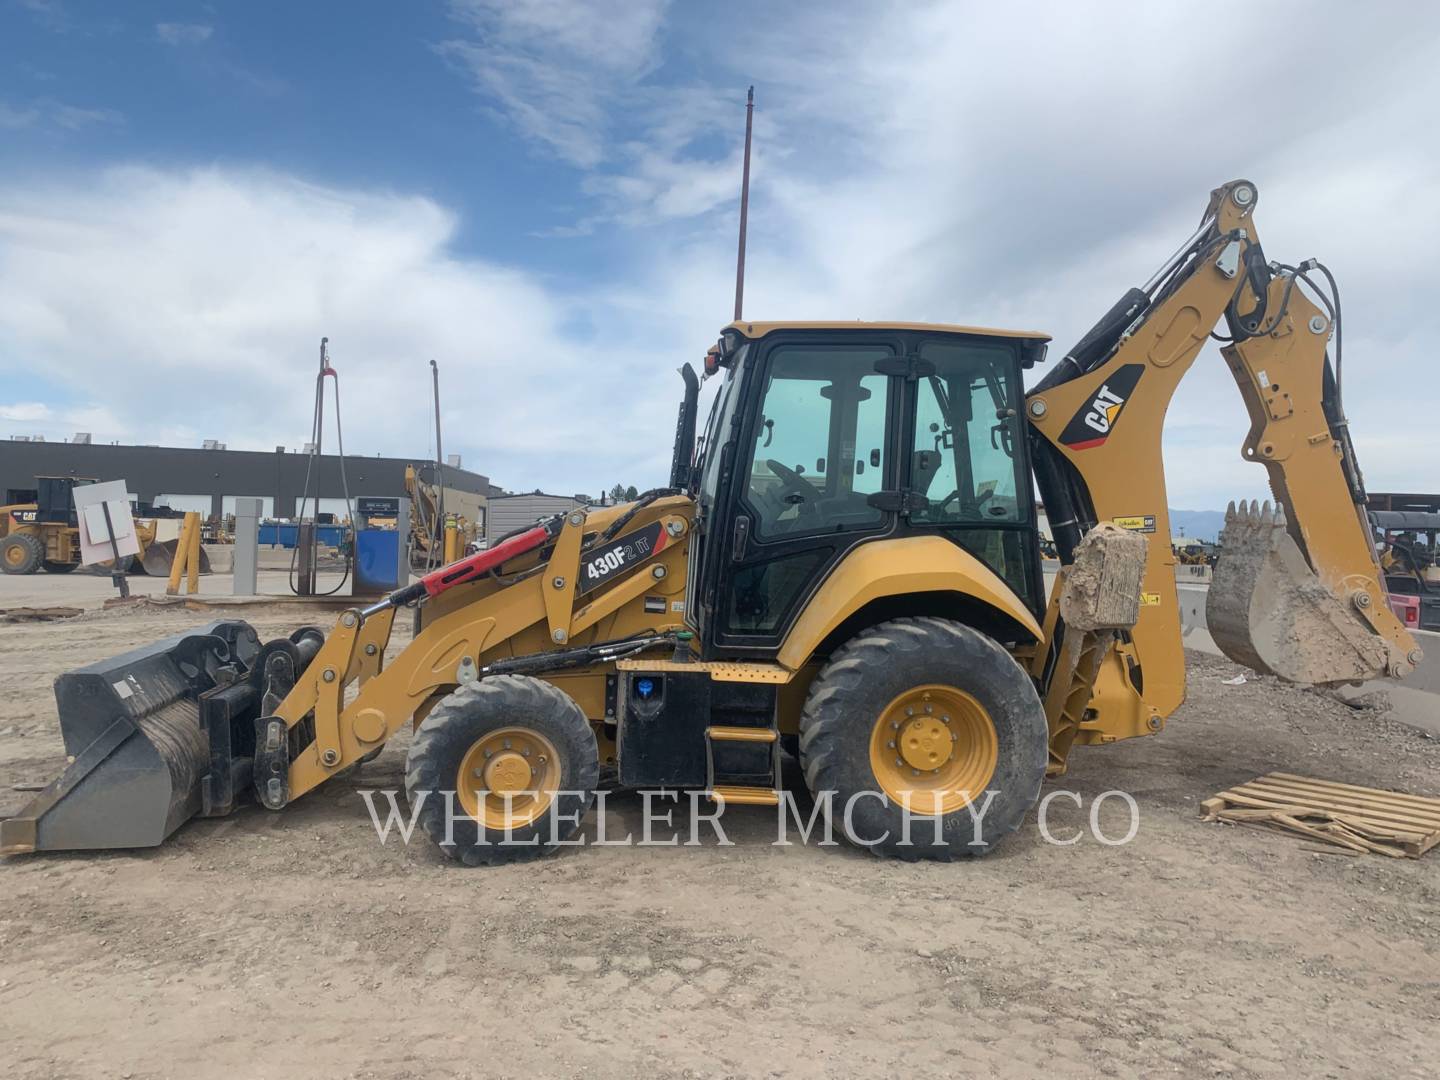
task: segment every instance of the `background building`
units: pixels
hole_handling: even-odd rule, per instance
[[[71,476],[101,480],[123,480],[139,501],[217,516],[233,513],[236,496],[261,498],[265,517],[295,518],[312,460],[310,455],[277,448],[274,452],[233,451],[219,447],[206,449],[11,440],[0,442],[0,491],[6,503],[32,501],[36,476]],[[406,496],[405,471],[412,464],[425,482],[434,483],[435,463],[424,459],[344,456],[344,469],[350,496]],[[470,521],[482,522],[490,484],[486,476],[448,465],[443,470],[446,510],[465,515]],[[346,516],[339,456],[331,454],[318,458],[318,476],[310,479],[311,498],[318,494],[320,512]]]
[[[511,532],[533,525],[540,520],[576,507],[582,507],[592,504],[586,495],[562,496],[535,491],[531,493],[490,493],[488,500],[484,534],[487,541],[493,542]]]

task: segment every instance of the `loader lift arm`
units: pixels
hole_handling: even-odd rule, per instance
[[[314,740],[285,761],[284,780],[273,794],[256,784],[263,803],[278,809],[381,745],[413,717],[422,719],[434,697],[490,672],[490,658],[530,630],[548,667],[585,667],[663,644],[678,626],[663,613],[650,617],[644,630],[613,641],[598,633],[622,609],[669,577],[675,559],[683,567],[684,545],[690,526],[687,501],[665,490],[649,493],[618,516],[572,512],[504,540],[494,547],[436,571],[365,610],[347,610],[301,680],[269,718],[293,732],[313,715]],[[423,600],[431,613],[423,638],[382,671],[379,664],[397,609]],[[456,586],[474,584],[503,567],[507,570],[523,568],[480,600]],[[613,565],[615,577],[590,590],[582,578]],[[495,658],[495,670],[519,670],[516,655]],[[346,704],[345,687],[358,684],[358,693]],[[613,556],[616,549],[638,549],[632,556]],[[283,750],[295,744],[287,738],[276,743]],[[278,767],[268,764],[267,775],[280,776]]]
[[[1227,328],[1223,351],[1252,421],[1241,455],[1266,467],[1278,508],[1232,505],[1209,603],[1210,628],[1222,650],[1234,660],[1296,682],[1328,683],[1407,674],[1421,655],[1385,602],[1364,507],[1364,489],[1340,405],[1338,377],[1326,349],[1339,311],[1325,311],[1299,285],[1317,265],[1267,263],[1255,227],[1256,188],[1240,179],[1213,191],[1199,229],[1142,289],[1132,289],[1026,397],[1026,410],[1040,493],[1049,513],[1063,564],[1069,562],[1081,537],[1099,521],[1110,520],[1145,533],[1149,543],[1139,621],[1116,651],[1117,678],[1140,684],[1149,714],[1134,717],[1154,730],[1184,699],[1184,657],[1161,450],[1163,422],[1174,390],[1218,324]],[[1064,626],[1048,641],[1052,655],[1059,651]]]

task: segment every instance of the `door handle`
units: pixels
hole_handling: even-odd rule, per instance
[[[733,562],[741,562],[745,557],[750,527],[750,520],[747,516],[741,515],[736,518],[733,529],[731,558]]]

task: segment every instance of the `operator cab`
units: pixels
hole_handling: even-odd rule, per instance
[[[1046,334],[923,324],[737,322],[726,328],[707,360],[707,372],[724,378],[696,454],[698,519],[691,555],[689,615],[707,659],[730,657],[772,658],[809,598],[851,549],[870,541],[939,534],[978,557],[1039,617],[1045,601],[1023,417],[1022,371],[1044,357]]]

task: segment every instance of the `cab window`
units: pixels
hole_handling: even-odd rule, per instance
[[[877,527],[883,523],[882,511],[870,505],[866,497],[882,489],[887,461],[885,436],[890,379],[874,370],[876,362],[892,355],[890,347],[787,345],[773,351],[750,450],[745,501],[755,517],[755,535],[760,541],[808,533]]]
[[[1014,441],[1018,425],[1010,414],[1016,398],[1013,380],[1014,357],[1009,347],[980,344],[945,344],[932,342],[921,346],[920,357],[934,365],[934,373],[917,380],[916,424],[909,488],[929,499],[929,508],[911,512],[911,521],[938,524],[1018,523],[1027,519],[1027,508],[1016,493],[1029,490],[1019,486]]]

